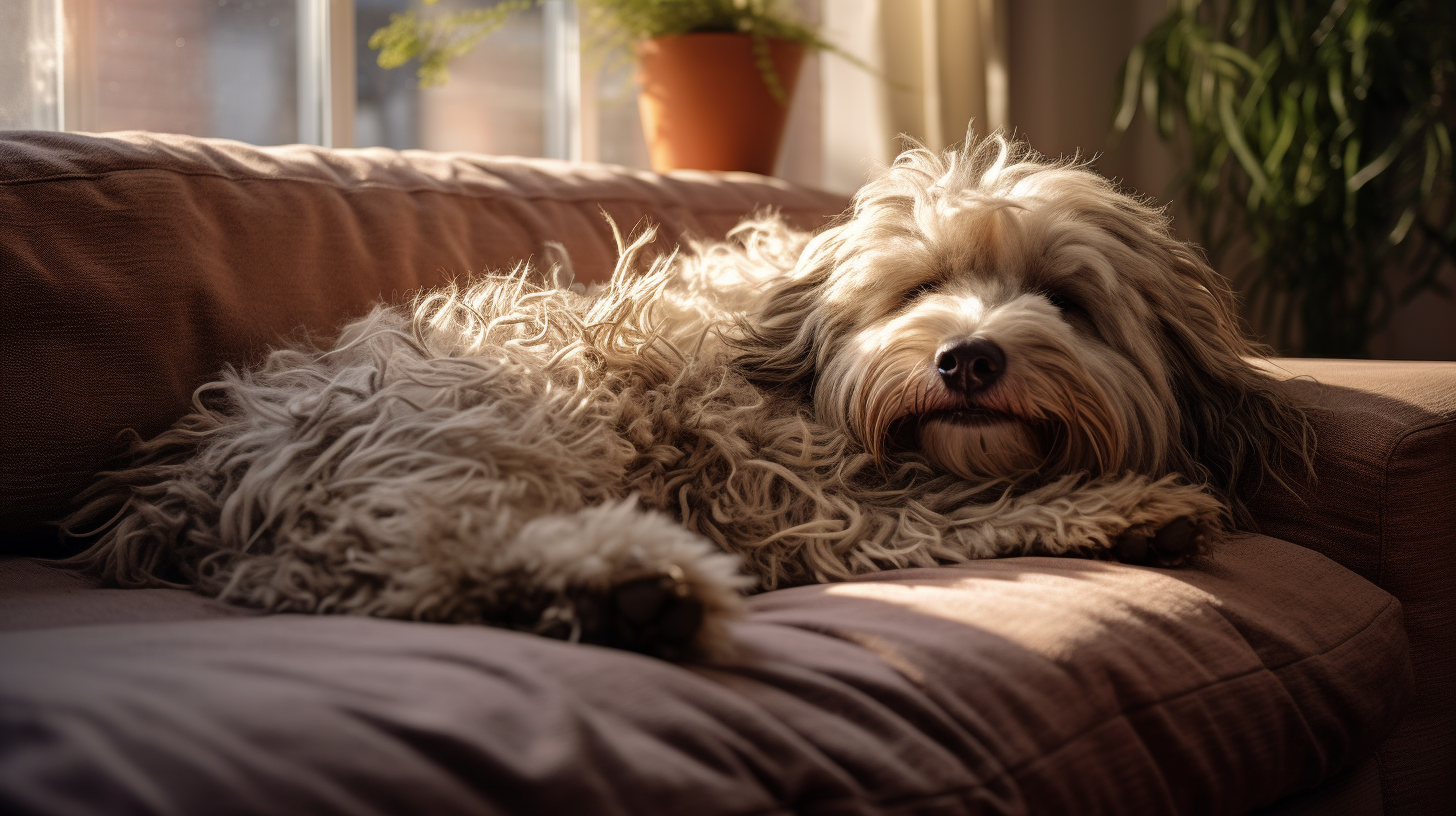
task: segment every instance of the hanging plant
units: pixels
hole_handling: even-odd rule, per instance
[[[1439,278],[1443,263],[1456,259],[1456,165],[1453,161],[1451,132],[1456,123],[1455,87],[1456,5],[1446,0],[1179,0],[1164,20],[1131,52],[1123,68],[1115,131],[1126,131],[1140,106],[1164,139],[1181,143],[1189,151],[1184,186],[1204,244],[1216,262],[1240,237],[1249,239],[1253,260],[1233,274],[1257,326],[1271,328],[1278,347],[1319,356],[1365,356],[1372,335],[1388,324],[1394,306],[1430,289],[1452,294]]]

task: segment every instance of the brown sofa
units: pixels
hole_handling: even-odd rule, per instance
[[[279,148],[139,133],[93,136],[0,132],[0,386],[0,525],[8,558],[0,562],[0,813],[132,813],[911,814],[1222,813],[1446,814],[1456,807],[1456,364],[1279,360],[1317,411],[1320,481],[1293,497],[1268,488],[1252,499],[1263,534],[1241,534],[1192,567],[1167,570],[1067,559],[1023,558],[887,573],[848,583],[759,594],[736,630],[742,654],[721,665],[688,666],[499,630],[370,619],[255,614],[178,590],[112,590],[32,558],[66,551],[49,524],[122,448],[121,430],[157,433],[186,410],[191,390],[225,364],[254,360],[267,345],[307,332],[323,336],[373,303],[475,271],[569,255],[578,280],[602,279],[613,264],[608,214],[626,228],[647,219],[662,226],[662,250],[683,235],[720,236],[744,213],[766,205],[811,228],[843,208],[843,199],[754,176],[683,174],[667,177],[610,167],[459,155]]]

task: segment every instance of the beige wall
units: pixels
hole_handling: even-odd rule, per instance
[[[1117,77],[1123,59],[1137,41],[1162,17],[1166,0],[1101,0],[1092,3],[1075,0],[1015,0],[1009,4],[1009,115],[1011,126],[1041,152],[1052,157],[1077,154],[1094,159],[1095,169],[1137,191],[1167,201],[1176,171],[1176,158],[1139,116],[1134,128],[1113,144],[1111,132]]]

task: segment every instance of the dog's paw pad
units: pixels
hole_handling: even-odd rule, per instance
[[[1150,545],[1150,557],[1149,562],[1167,566],[1180,565],[1205,550],[1210,542],[1211,532],[1209,528],[1188,517],[1179,517],[1157,531]]]
[[[675,651],[686,647],[698,632],[704,620],[705,610],[703,602],[692,594],[687,582],[677,569],[668,572],[634,578],[616,585],[610,590],[612,618],[606,638],[611,645],[656,654]]]
[[[659,615],[663,606],[675,593],[677,586],[667,574],[633,579],[617,585],[612,591],[613,606],[615,611],[629,625],[640,626],[648,624]]]
[[[1125,563],[1138,564],[1146,563],[1148,556],[1149,544],[1152,538],[1150,534],[1133,530],[1129,530],[1115,540],[1112,550],[1112,555],[1115,560]]]
[[[1192,518],[1186,516],[1177,518],[1155,531],[1128,530],[1116,539],[1112,548],[1113,557],[1124,563],[1154,566],[1179,566],[1205,550],[1211,539],[1211,529]]]

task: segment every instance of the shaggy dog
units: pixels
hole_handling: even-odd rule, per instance
[[[1194,250],[1170,238],[1165,217],[1081,165],[1049,162],[999,136],[943,154],[912,148],[862,191],[838,224],[810,237],[769,216],[743,223],[728,240],[644,263],[650,230],[625,245],[612,281],[589,292],[522,270],[420,295],[410,309],[382,308],[347,327],[330,350],[279,349],[255,370],[231,371],[196,392],[196,411],[153,440],[137,443],[132,467],[105,475],[68,526],[100,523],[97,543],[75,560],[122,586],[180,585],[261,609],[490,624],[675,657],[720,653],[743,590],[836,580],[873,571],[1023,554],[1086,556],[1172,566],[1198,553],[1244,511],[1234,490],[1245,478],[1277,473],[1283,454],[1308,462],[1308,423],[1250,358],[1257,352],[1240,334],[1227,287]]]

